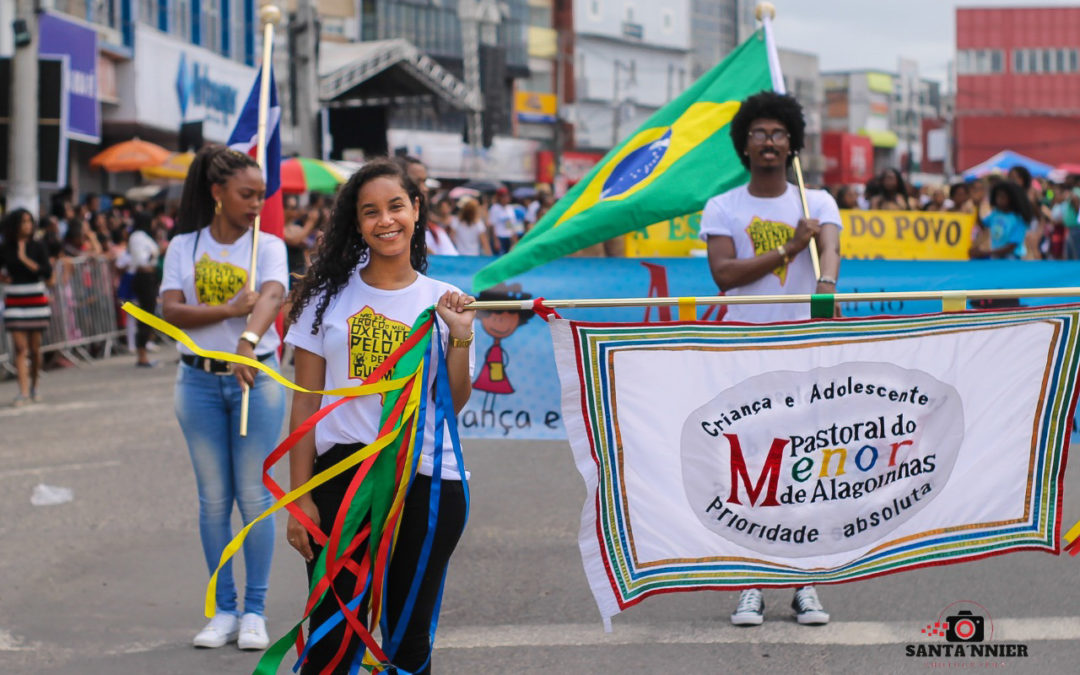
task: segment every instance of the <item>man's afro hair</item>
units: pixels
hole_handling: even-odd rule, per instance
[[[791,152],[787,160],[790,167],[796,153],[800,152],[804,145],[805,123],[801,106],[793,96],[769,91],[763,91],[745,99],[730,124],[732,139],[737,155],[747,169],[751,168],[749,158],[746,154],[750,126],[754,120],[769,119],[778,121],[786,128],[790,137],[789,145]]]

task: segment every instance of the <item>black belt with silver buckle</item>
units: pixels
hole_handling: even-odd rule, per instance
[[[183,354],[181,357],[181,362],[187,365],[211,374],[224,375],[233,373],[233,364],[221,360],[205,358],[200,356]],[[272,351],[265,354],[255,356],[261,362],[270,359],[275,353]]]

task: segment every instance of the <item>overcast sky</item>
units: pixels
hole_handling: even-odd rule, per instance
[[[1076,0],[772,0],[778,11],[774,25],[779,46],[819,54],[821,71],[867,68],[878,68],[896,71],[898,57],[911,58],[919,62],[920,75],[945,82],[948,62],[955,57],[955,8],[960,7],[1042,7],[1080,4]]]

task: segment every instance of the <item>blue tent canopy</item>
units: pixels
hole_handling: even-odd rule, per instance
[[[972,180],[995,172],[1004,173],[1016,166],[1023,166],[1036,178],[1045,178],[1055,167],[1040,162],[1010,150],[1006,150],[996,154],[983,162],[965,171],[962,175],[965,180]]]

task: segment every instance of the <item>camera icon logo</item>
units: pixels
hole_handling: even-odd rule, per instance
[[[948,642],[965,642],[969,643],[982,642],[984,638],[984,617],[975,615],[969,610],[959,610],[957,614],[946,617],[947,629],[945,637]]]

